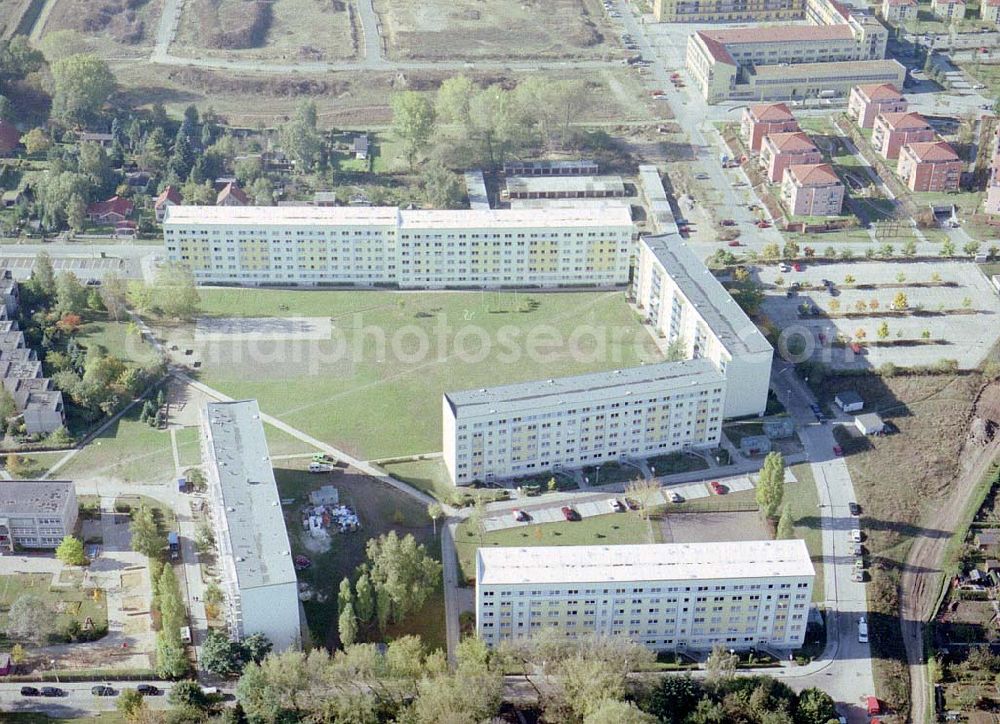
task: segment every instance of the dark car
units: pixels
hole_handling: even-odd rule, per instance
[[[849,502],[849,511],[852,516],[860,516],[861,512],[860,506],[855,502]]]
[[[159,689],[155,686],[150,684],[141,684],[136,687],[136,691],[140,694],[146,696],[155,696],[161,693]]]
[[[561,508],[562,514],[567,521],[575,521],[579,519],[579,514],[573,508],[566,506]]]
[[[45,697],[60,697],[64,696],[63,690],[57,687],[46,686],[41,688],[41,695]]]
[[[624,500],[627,508],[634,511],[639,510],[640,508],[639,502],[632,498],[626,497]]]
[[[92,687],[91,691],[92,695],[100,697],[105,697],[114,696],[116,693],[112,687],[104,685],[100,685]]]
[[[36,687],[28,686],[24,686],[20,688],[20,695],[28,697],[36,697],[40,695],[40,691]]]

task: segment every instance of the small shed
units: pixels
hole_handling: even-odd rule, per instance
[[[975,545],[980,548],[983,549],[995,546],[1000,542],[1000,534],[994,531],[984,531],[977,534],[975,538]]]
[[[990,572],[1000,570],[1000,560],[994,559],[987,559],[985,562],[985,571]]]
[[[740,451],[745,455],[762,455],[771,451],[771,439],[765,435],[754,435],[741,438],[740,443]]]
[[[309,501],[313,506],[330,505],[334,506],[339,505],[339,492],[335,486],[327,485],[309,493]]]
[[[835,398],[835,402],[845,413],[852,413],[861,411],[864,406],[863,398],[856,391],[851,390],[842,392],[836,394]]]
[[[855,426],[863,435],[878,435],[884,432],[884,423],[881,417],[876,413],[867,413],[855,416]]]
[[[352,149],[356,160],[367,160],[369,149],[369,141],[367,133],[354,137]]]

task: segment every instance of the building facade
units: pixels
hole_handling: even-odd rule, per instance
[[[239,639],[257,633],[265,635],[273,644],[276,651],[299,648],[301,643],[300,610],[296,575],[282,509],[256,400],[231,402],[209,402],[202,410],[202,427],[207,460],[208,493],[225,598],[225,616],[230,635]]]
[[[835,216],[840,215],[845,189],[830,164],[823,163],[810,165],[794,165],[785,169],[782,187],[782,198],[789,213],[794,216]]]
[[[848,107],[848,114],[857,124],[861,128],[872,128],[879,113],[902,113],[907,110],[908,104],[906,100],[894,85],[887,83],[855,86],[850,91]]]
[[[65,536],[74,534],[78,516],[78,507],[74,483],[70,481],[58,481],[6,480],[0,482],[0,554],[12,553],[20,549],[55,549]]]
[[[896,173],[904,180],[910,190],[916,192],[926,192],[957,191],[960,183],[962,167],[962,163],[950,145],[942,140],[904,145],[900,152]]]
[[[795,132],[770,135],[765,137],[762,144],[760,158],[760,166],[765,169],[768,180],[772,183],[780,183],[783,177],[785,169],[792,165],[819,164],[822,160],[822,154],[805,132]]]
[[[249,285],[330,285],[397,286],[403,288],[461,288],[576,285],[617,286],[628,282],[630,255],[634,246],[632,218],[628,207],[470,210],[401,210],[395,207],[210,207],[179,206],[168,208],[163,225],[167,259],[190,266],[198,283],[221,283]]]
[[[736,22],[756,20],[769,21],[803,18],[805,0],[717,0],[654,0],[653,13],[657,22],[681,23],[686,22]]]
[[[873,147],[879,155],[888,160],[898,158],[901,147],[908,143],[928,142],[935,140],[935,134],[932,128],[919,113],[911,112],[879,114],[875,121],[871,141]]]
[[[951,22],[956,22],[964,19],[966,8],[965,0],[932,0],[931,5],[931,9],[934,15],[939,18]]]
[[[992,23],[995,25],[1000,24],[1000,0],[983,0],[980,6],[980,14],[983,21]]]
[[[524,640],[552,628],[570,639],[594,634],[626,638],[657,651],[706,651],[719,644],[736,650],[764,646],[786,650],[800,648],[804,640],[815,575],[815,571],[803,540],[781,540],[675,544],[509,548],[486,547],[477,549],[476,616],[477,635],[491,648],[503,641]]]
[[[881,7],[881,14],[883,19],[887,22],[896,25],[904,24],[917,19],[918,9],[918,3],[914,0],[882,0]]]
[[[725,379],[708,360],[699,359],[646,365],[634,368],[445,394],[443,398],[443,441],[445,465],[455,485],[526,476],[553,469],[576,468],[633,457],[643,457],[686,449],[715,447],[719,443],[725,391]]]
[[[504,200],[521,199],[605,198],[625,196],[625,188],[621,176],[507,176],[501,196]]]
[[[668,344],[681,349],[687,358],[707,358],[726,379],[723,418],[730,418],[762,414],[766,407],[773,348],[728,292],[692,250],[675,234],[641,237],[633,287],[636,304],[656,334]]]
[[[771,103],[769,104],[757,104],[751,105],[744,109],[741,118],[741,137],[745,145],[753,152],[759,152],[765,135],[794,132],[800,130],[798,123],[785,103]]]

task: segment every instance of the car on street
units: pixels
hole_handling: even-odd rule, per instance
[[[858,623],[858,639],[859,643],[868,643],[868,625],[865,616],[860,616]]]
[[[40,691],[36,687],[30,686],[22,686],[20,689],[20,695],[28,697],[35,697],[40,696]]]
[[[625,510],[625,506],[616,498],[608,499],[608,504],[610,508],[613,512],[622,512]]]
[[[736,224],[735,220],[729,219],[724,219],[719,223],[724,227],[728,227],[735,226]]]
[[[737,239],[738,240],[733,240],[729,242],[728,241],[728,246],[731,247],[739,247],[742,245],[741,241]]]
[[[709,175],[704,172],[700,172],[694,177],[698,180],[705,180],[709,179]]]
[[[863,571],[854,570],[852,573],[851,580],[854,582],[861,582],[861,583],[865,582],[865,572]]]
[[[810,410],[815,414],[819,414],[822,412],[822,408],[817,404],[813,403],[809,405]]]
[[[862,535],[860,529],[852,529],[850,532],[850,537],[852,542],[856,543],[860,543],[862,540]]]
[[[756,223],[757,228],[764,229],[770,228],[771,224],[767,221],[765,220],[761,220]]]
[[[521,522],[525,522],[530,520],[530,516],[525,511],[518,509],[514,509],[512,512],[515,521]]]
[[[49,686],[41,687],[41,695],[44,697],[60,697],[65,696],[65,692],[61,688]]]
[[[796,262],[792,264],[792,269],[796,272],[801,272],[803,267],[800,263]]]
[[[834,455],[841,458],[844,454],[843,448],[839,445],[834,445],[832,449]]]
[[[144,696],[155,696],[160,694],[161,692],[159,688],[153,685],[149,684],[140,684],[136,687],[136,691],[140,694]]]
[[[721,495],[725,494],[725,487],[721,485],[718,481],[710,481],[710,488],[713,494],[717,495]]]
[[[672,490],[668,495],[670,502],[675,503],[679,503],[683,502],[683,497],[678,493]]]
[[[861,508],[856,502],[852,501],[848,503],[849,510],[851,515],[856,517],[861,515]]]
[[[856,556],[863,556],[864,552],[863,544],[859,543],[853,543],[853,554]]]
[[[572,508],[568,506],[561,507],[561,512],[564,517],[566,521],[574,521],[578,520],[580,516],[578,512]]]
[[[787,264],[783,262],[781,262],[778,266],[779,271],[787,273],[791,270],[791,267]]]
[[[98,685],[91,688],[92,695],[99,697],[108,697],[113,696],[117,693],[111,686],[103,685]]]
[[[865,565],[863,557],[855,557],[854,564],[854,569],[857,571],[862,571],[865,569]]]

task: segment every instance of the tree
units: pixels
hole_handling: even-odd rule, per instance
[[[367,572],[362,572],[355,585],[356,594],[354,605],[357,619],[363,624],[370,623],[375,615],[376,599],[375,589]]]
[[[437,520],[443,517],[444,513],[442,506],[438,503],[430,503],[427,508],[428,515],[432,520],[434,530],[434,534],[436,537],[436,524]]]
[[[916,255],[916,243],[914,239],[909,239],[903,243],[902,247],[902,251],[903,255],[908,257],[912,257]]]
[[[380,618],[387,605],[395,620],[399,621],[423,606],[429,596],[439,586],[441,575],[441,565],[427,554],[425,547],[418,544],[411,534],[400,539],[394,530],[376,539],[369,540],[367,544],[367,556],[370,563],[370,575],[376,594]]]
[[[841,306],[840,301],[836,299],[832,299],[828,304],[829,311],[833,313],[839,312]]]
[[[808,688],[800,691],[794,719],[796,724],[820,724],[837,720],[838,715],[833,698],[825,692],[817,688]]]
[[[42,304],[46,303],[54,298],[56,294],[56,280],[51,258],[47,252],[43,251],[36,255],[29,282],[32,289],[35,293],[42,297]]]
[[[781,255],[781,249],[777,243],[769,243],[762,248],[761,253],[762,258],[769,260],[777,260]]]
[[[776,515],[782,502],[784,489],[785,468],[783,456],[777,451],[768,453],[759,474],[756,490],[756,501],[766,516],[773,519]]]
[[[83,198],[78,194],[73,194],[67,204],[66,213],[67,222],[73,231],[80,232],[84,230],[87,219],[87,205]]]
[[[206,670],[220,676],[233,676],[242,673],[244,662],[240,645],[231,641],[226,635],[214,629],[210,629],[207,636],[202,645],[200,664]]]
[[[393,116],[392,129],[395,134],[404,144],[404,154],[411,168],[413,167],[417,156],[423,152],[429,141],[434,129],[435,113],[430,101],[422,94],[412,91],[392,95],[391,104]]]
[[[281,140],[284,150],[307,171],[312,169],[322,153],[323,147],[323,139],[317,128],[318,119],[315,103],[309,100],[304,100],[297,106],[294,118],[282,127],[281,134]]]
[[[800,246],[793,240],[789,240],[784,245],[782,253],[783,257],[787,259],[794,259],[800,254]]]
[[[889,327],[887,321],[883,320],[877,328],[876,333],[878,339],[883,341],[889,338]]]
[[[908,299],[905,292],[900,291],[893,297],[892,308],[895,310],[904,310],[908,308]]]
[[[955,255],[955,246],[954,242],[947,238],[942,244],[939,255],[943,257],[950,257]]]
[[[117,273],[113,273],[105,276],[99,289],[100,298],[106,310],[113,320],[120,321],[127,311],[126,305],[128,285],[126,280]]]
[[[684,721],[689,713],[693,712],[705,693],[703,685],[697,680],[687,674],[683,676],[663,676],[650,695],[645,709],[666,724],[679,724]]]
[[[736,654],[731,654],[722,644],[717,644],[713,648],[706,662],[706,679],[710,682],[717,682],[724,681],[734,678],[739,659]]]
[[[978,253],[981,246],[981,242],[975,240],[971,240],[963,246],[963,251],[966,255],[975,257],[974,256]]]
[[[45,59],[42,53],[33,48],[26,35],[20,34],[8,39],[0,40],[0,93],[12,81],[22,79],[29,74],[41,68]]]
[[[12,478],[17,479],[22,478],[26,471],[26,463],[17,453],[12,452],[7,455],[5,465],[7,471]]]
[[[215,541],[214,534],[211,526],[207,521],[203,521],[199,526],[197,530],[195,542],[195,548],[199,555],[204,555],[210,552],[214,549]]]
[[[268,654],[273,650],[273,643],[263,634],[257,632],[246,637],[240,643],[241,653],[241,657],[244,663],[259,663],[265,659]]]
[[[781,539],[789,539],[794,538],[794,521],[791,512],[790,505],[786,502],[782,507],[776,530],[776,538]]]
[[[874,312],[878,310],[880,306],[880,303],[877,298],[872,298],[868,303],[869,309]]]
[[[200,685],[196,681],[188,680],[183,680],[175,683],[168,695],[167,699],[169,704],[176,707],[193,707],[197,709],[205,710],[209,707],[209,702],[207,697]]]
[[[341,645],[346,647],[353,644],[357,640],[358,630],[358,625],[354,610],[353,604],[349,601],[340,612],[338,619],[338,631]]]
[[[425,166],[421,175],[421,182],[425,202],[434,208],[441,209],[452,209],[459,208],[466,193],[464,185],[459,176],[437,161],[432,161]]]
[[[855,304],[855,310],[859,313],[864,313],[867,309],[867,303],[863,300],[857,300]]]
[[[644,519],[648,519],[652,501],[661,488],[660,484],[653,478],[638,477],[626,484],[625,495],[635,500],[638,504],[640,516]]]
[[[60,315],[69,314],[81,314],[87,309],[87,289],[79,280],[73,272],[66,271],[60,273],[56,279],[56,297],[53,311]]]
[[[475,85],[464,74],[444,80],[441,84],[436,95],[435,104],[435,115],[439,122],[446,124],[452,124],[461,128],[464,132],[468,132],[470,124],[470,100],[477,91]]]
[[[850,274],[849,274],[845,276],[844,280],[844,284],[849,286],[854,284],[856,280],[854,276]]]
[[[898,272],[896,276],[896,281],[901,284],[905,282],[906,278],[906,274],[902,272]]]
[[[4,431],[7,421],[18,413],[16,403],[11,393],[6,388],[0,387],[0,432]]]
[[[157,307],[167,316],[183,320],[189,320],[197,314],[200,302],[200,297],[197,290],[193,274],[186,266],[178,263],[165,263],[159,269],[154,283],[153,296]]]
[[[54,613],[39,596],[29,593],[23,593],[15,599],[8,610],[6,634],[10,639],[29,642],[37,646],[45,643],[54,626]]]
[[[338,595],[338,611],[342,610],[353,601],[353,593],[351,583],[349,577],[344,577],[339,584]]]
[[[144,712],[145,704],[143,695],[133,688],[126,688],[121,690],[115,703],[117,711],[130,723],[140,722]]]
[[[170,160],[168,164],[168,170],[181,179],[187,178],[196,161],[196,157],[190,139],[183,126],[178,131],[173,146]]]
[[[149,507],[143,504],[133,509],[129,526],[132,550],[154,559],[161,555],[165,544],[165,538],[161,533],[152,511]]]
[[[659,720],[655,717],[639,709],[635,703],[611,699],[603,699],[583,720],[583,724],[619,724],[626,722],[633,724],[656,724]]]
[[[52,145],[51,139],[48,135],[42,128],[36,127],[27,132],[20,140],[25,146],[28,154],[32,155],[45,153]]]
[[[69,535],[64,537],[56,549],[55,554],[58,560],[67,565],[74,566],[81,566],[87,564],[87,559],[84,552],[83,542],[79,538]]]
[[[56,61],[51,67],[54,86],[52,105],[52,116],[65,123],[83,122],[94,116],[108,99],[116,87],[115,79],[106,62],[97,56],[90,54],[78,54]]]

